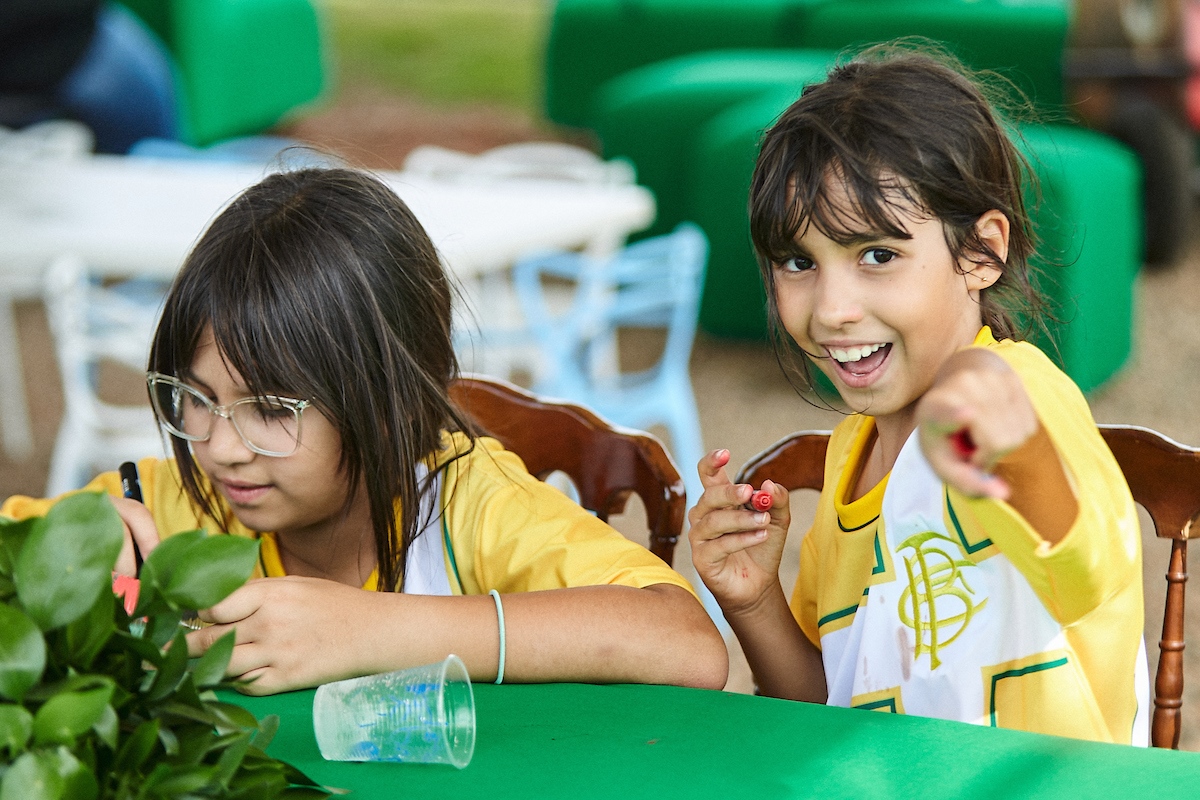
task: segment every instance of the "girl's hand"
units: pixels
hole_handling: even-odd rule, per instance
[[[241,690],[248,694],[259,695],[310,687],[360,674],[354,663],[356,652],[352,644],[356,628],[370,617],[361,611],[363,596],[371,593],[335,582],[308,577],[288,576],[251,581],[211,608],[200,611],[200,618],[211,625],[188,635],[189,655],[195,656],[203,653],[218,639],[232,629],[236,630],[235,646],[227,669],[228,678],[253,681]]]
[[[137,571],[133,546],[135,541],[143,559],[159,545],[160,537],[152,515],[143,503],[127,498],[109,496],[124,524],[124,542],[115,566],[115,573],[136,577]]]
[[[934,472],[949,485],[968,495],[1008,500],[1012,494],[1010,484],[993,473],[998,461],[1024,445],[1039,432],[1040,422],[1019,377],[1000,357],[981,348],[970,348],[957,353],[946,362],[933,385],[917,403],[916,417],[921,447]]]
[[[726,613],[737,613],[756,607],[779,582],[778,572],[790,519],[788,493],[772,481],[765,481],[761,489],[771,494],[772,509],[762,512],[746,509],[754,490],[748,485],[731,483],[725,471],[730,455],[728,450],[719,450],[705,456],[697,466],[705,491],[689,513],[692,560],[699,575]]]

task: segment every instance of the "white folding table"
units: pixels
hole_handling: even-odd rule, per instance
[[[104,274],[169,277],[176,272],[190,248],[215,215],[242,190],[266,176],[268,168],[238,164],[148,159],[119,156],[88,155],[75,158],[0,159],[0,416],[5,451],[16,458],[30,451],[32,444],[12,308],[14,299],[40,295],[44,270],[54,258],[70,253]],[[541,249],[581,249],[601,256],[622,245],[627,235],[649,225],[655,213],[653,198],[645,188],[629,185],[601,185],[561,180],[472,177],[438,179],[401,172],[376,172],[405,201],[425,227],[448,268],[472,297],[484,276],[507,269],[519,256]],[[477,319],[486,320],[495,311],[490,302],[472,309]]]

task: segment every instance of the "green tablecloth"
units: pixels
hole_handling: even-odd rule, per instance
[[[567,684],[532,686],[476,685],[477,741],[473,761],[462,771],[443,766],[325,762],[318,753],[311,725],[312,691],[234,700],[258,715],[279,714],[282,725],[268,752],[289,761],[325,785],[353,790],[353,798],[541,798],[545,797],[762,798],[789,797],[852,798],[984,798],[1167,797],[1200,780],[1200,754],[1106,745],[934,720],[811,705],[729,693],[650,686],[602,686]]]

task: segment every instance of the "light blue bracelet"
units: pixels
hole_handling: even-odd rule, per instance
[[[495,603],[498,620],[499,632],[499,654],[497,675],[494,684],[502,684],[505,670],[506,650],[506,633],[503,607],[500,595],[497,590],[493,589],[488,592],[492,597]]]

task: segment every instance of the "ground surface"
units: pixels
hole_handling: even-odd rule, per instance
[[[1173,269],[1142,275],[1139,286],[1135,354],[1124,372],[1090,397],[1097,420],[1150,426],[1180,441],[1200,446],[1200,241],[1195,241],[1183,261]],[[374,168],[399,168],[405,154],[415,146],[430,143],[473,152],[516,141],[557,138],[586,143],[579,135],[545,128],[514,112],[485,106],[441,108],[370,89],[360,89],[344,95],[335,104],[291,126],[287,132],[343,154],[351,162]],[[838,416],[811,408],[797,398],[780,373],[768,348],[761,343],[720,340],[700,335],[693,352],[692,373],[707,446],[730,448],[734,467],[779,438],[796,430],[833,427]],[[31,459],[17,463],[0,457],[0,497],[15,493],[41,494],[55,432],[62,412],[62,398],[51,343],[40,304],[26,303],[19,308],[21,343],[38,450]],[[1147,641],[1153,670],[1161,624],[1162,593],[1167,548],[1148,534],[1146,539]],[[1200,750],[1200,614],[1192,612],[1186,672],[1192,677],[1185,696],[1184,747]],[[731,690],[749,691],[752,681],[735,642],[731,642]],[[142,390],[137,375],[108,375],[112,397],[138,398]],[[782,579],[788,587],[794,578],[799,539],[805,523],[798,521],[790,541]],[[676,552],[676,566],[687,573],[689,561],[686,544]],[[794,516],[803,520],[812,500],[796,498],[802,504]]]

